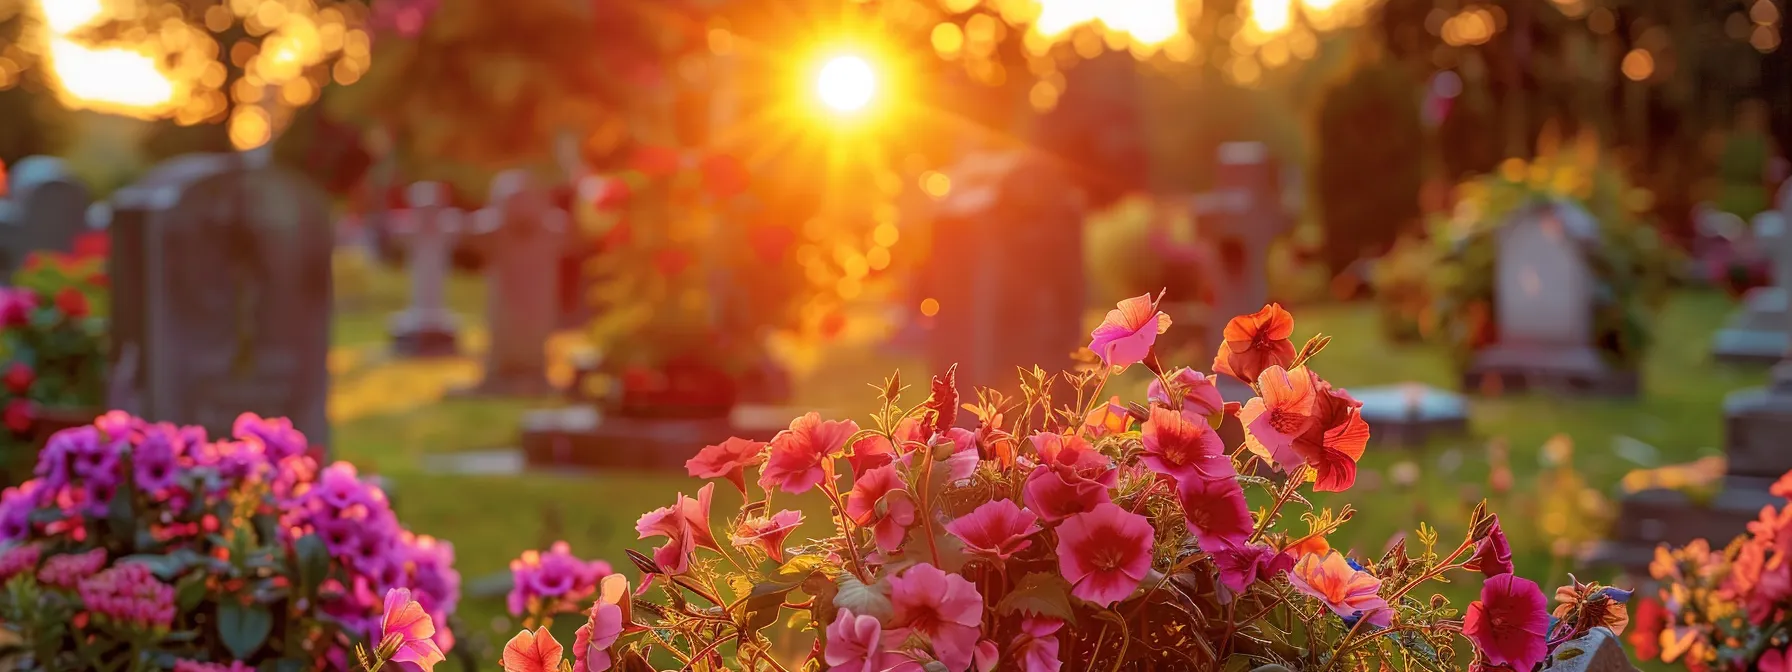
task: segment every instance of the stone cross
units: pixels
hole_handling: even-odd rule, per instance
[[[478,214],[480,233],[490,254],[487,270],[489,347],[484,379],[476,389],[478,393],[508,396],[544,396],[554,392],[546,377],[546,342],[556,327],[559,309],[557,290],[560,255],[570,228],[568,213],[553,206],[548,194],[524,171],[512,169],[495,177],[487,208]]]
[[[402,356],[452,356],[458,352],[457,342],[458,320],[446,307],[445,288],[450,272],[453,248],[461,232],[463,212],[448,206],[446,186],[438,182],[419,182],[411,186],[407,194],[410,209],[399,216],[398,224],[406,246],[411,295],[411,305],[393,316],[391,327],[394,351]]]
[[[1279,173],[1265,145],[1258,142],[1233,142],[1220,145],[1215,191],[1194,197],[1193,208],[1198,218],[1200,235],[1217,253],[1220,268],[1214,273],[1216,305],[1201,328],[1204,333],[1203,348],[1211,350],[1219,346],[1226,323],[1235,316],[1258,312],[1268,300],[1267,260],[1270,243],[1292,227],[1293,221],[1284,208],[1279,182]],[[1223,376],[1229,389],[1223,390],[1229,399],[1238,395],[1249,396],[1248,391]]]
[[[45,156],[33,156],[20,161],[10,170],[10,198],[0,202],[0,282],[9,279],[30,253],[37,251],[71,252],[75,238],[88,229],[87,214],[92,202],[88,190],[61,159]]]

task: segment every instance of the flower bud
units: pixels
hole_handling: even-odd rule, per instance
[[[1434,609],[1440,609],[1448,604],[1447,598],[1441,594],[1433,594],[1430,600],[1430,606]]]

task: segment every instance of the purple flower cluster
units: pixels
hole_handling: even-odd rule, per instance
[[[95,548],[83,553],[55,555],[46,560],[36,576],[45,585],[70,589],[76,588],[80,582],[94,575],[104,567],[106,560],[106,554],[104,548]]]
[[[84,605],[96,615],[114,622],[147,631],[164,631],[171,626],[175,615],[173,587],[158,581],[149,568],[141,563],[124,562],[80,582],[78,591]]]
[[[0,581],[10,580],[12,577],[35,571],[41,554],[41,547],[36,544],[24,544],[22,545],[9,545],[4,550],[0,550]]]
[[[529,614],[548,615],[577,612],[581,603],[594,594],[601,579],[612,573],[610,565],[602,561],[583,561],[573,555],[567,542],[559,541],[553,544],[547,552],[529,550],[510,563],[514,586],[507,597],[507,606],[513,616]]]

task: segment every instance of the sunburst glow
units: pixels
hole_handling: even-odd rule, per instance
[[[817,93],[823,104],[839,112],[852,112],[860,110],[867,106],[876,94],[877,77],[869,62],[860,56],[846,55],[832,58],[821,69],[816,83]]]
[[[39,0],[38,6],[43,18],[44,29],[48,31],[47,60],[65,96],[81,106],[119,112],[160,110],[170,105],[175,96],[174,83],[157,68],[155,58],[145,53],[117,47],[100,48],[88,46],[71,38],[71,34],[106,17],[102,0]]]
[[[1054,37],[1078,26],[1097,21],[1108,29],[1124,33],[1140,43],[1151,45],[1163,43],[1177,34],[1182,29],[1177,0],[1135,0],[1128,2],[1118,2],[1111,0],[1039,0],[1039,15],[1033,26],[1044,36]]]

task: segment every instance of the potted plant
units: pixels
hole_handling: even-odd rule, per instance
[[[0,460],[0,475],[7,484],[20,482],[35,462],[35,451],[56,431],[89,422],[103,411],[106,319],[109,295],[103,254],[32,253],[14,279],[15,287],[0,289],[0,383],[0,407],[6,427],[4,460]]]

